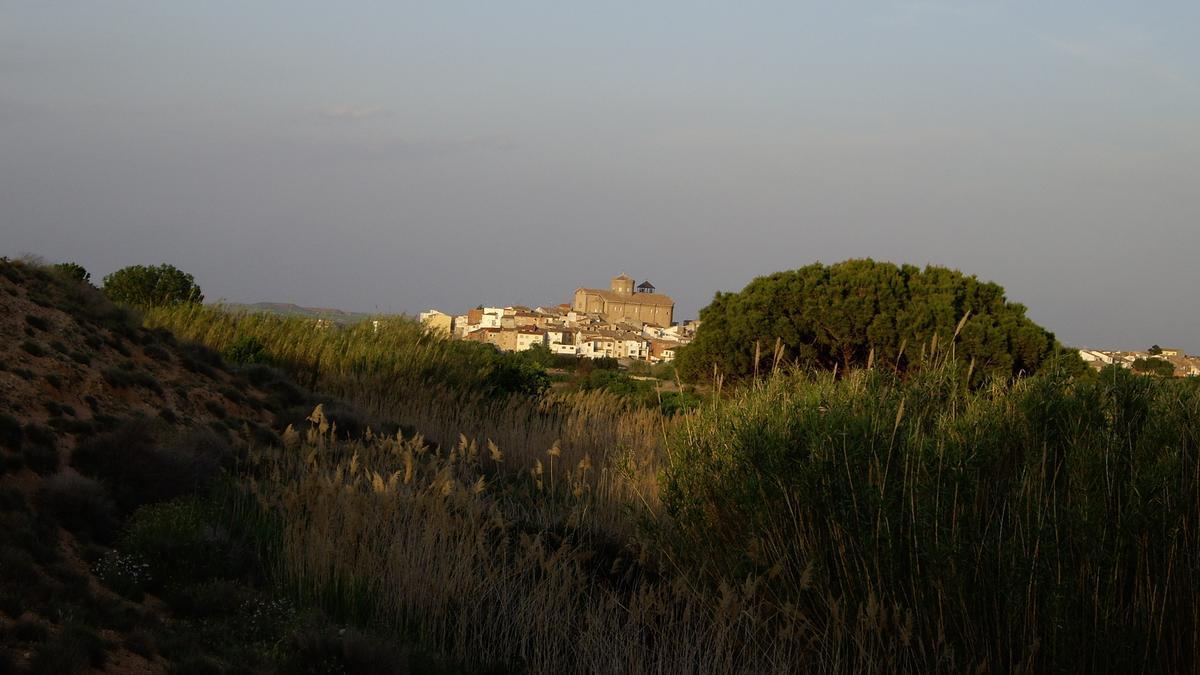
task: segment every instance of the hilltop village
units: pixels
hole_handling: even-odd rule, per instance
[[[1200,356],[1187,355],[1182,349],[1155,346],[1145,351],[1131,351],[1084,349],[1079,350],[1080,357],[1092,368],[1098,370],[1114,365],[1140,372],[1154,372],[1162,376],[1187,377],[1200,377]]]
[[[637,360],[654,363],[672,361],[678,347],[691,341],[699,321],[674,322],[674,299],[661,293],[647,280],[639,284],[625,273],[612,278],[609,289],[579,288],[575,290],[572,303],[530,308],[525,306],[479,307],[455,316],[432,308],[419,315],[421,322],[430,330],[460,339],[489,343],[502,351],[522,351],[541,345],[552,353],[587,358],[611,358]]]

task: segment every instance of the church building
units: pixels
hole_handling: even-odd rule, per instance
[[[655,292],[655,287],[647,281],[635,287],[635,281],[624,273],[611,280],[611,290],[584,288],[576,289],[572,306],[573,311],[601,314],[608,321],[619,321],[623,319],[665,327],[669,327],[672,323],[674,302],[672,298]]]

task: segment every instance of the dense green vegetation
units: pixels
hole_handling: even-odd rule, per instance
[[[66,262],[53,265],[50,269],[55,273],[79,283],[90,283],[91,275],[83,266],[73,262]]]
[[[978,318],[1001,334],[1006,323],[974,312],[891,362],[870,358],[769,366],[674,415],[643,401],[666,371],[623,372],[606,363],[565,363],[543,352],[502,356],[488,346],[440,339],[401,319],[328,329],[315,322],[186,305],[148,310],[141,352],[156,362],[179,361],[195,372],[232,370],[242,389],[219,388],[227,402],[264,393],[278,436],[217,416],[206,428],[165,434],[162,420],[113,421],[87,433],[70,459],[80,478],[62,478],[52,430],[0,417],[0,442],[19,449],[4,456],[48,477],[36,505],[0,494],[29,514],[0,549],[45,551],[52,536],[35,524],[46,514],[92,547],[92,573],[128,600],[158,594],[178,617],[168,625],[133,622],[127,641],[195,672],[228,672],[243,667],[288,672],[394,672],[399,668],[532,672],[1195,672],[1200,605],[1200,384],[1116,369],[1079,372],[1071,362],[1054,363],[1052,337],[1037,372],[1013,377],[1008,366],[988,371],[962,346]],[[46,343],[49,324],[33,315],[21,329],[39,355],[15,345],[25,359],[72,358]],[[138,369],[101,369],[113,388],[154,392]],[[88,643],[102,619],[37,644]],[[546,369],[565,374],[567,389],[547,388]],[[167,330],[200,346],[170,345]],[[77,669],[90,652],[71,652]]]
[[[1160,377],[1173,377],[1175,370],[1174,365],[1165,359],[1157,358],[1137,358],[1132,365],[1132,369],[1138,372],[1156,375]]]
[[[141,308],[162,307],[203,302],[204,295],[192,276],[166,263],[156,266],[133,265],[118,270],[104,277],[103,290],[106,296],[114,302]]]
[[[941,362],[906,380],[882,370],[856,371],[845,378],[803,371],[774,376],[702,411],[676,430],[663,480],[663,499],[685,542],[680,551],[719,580],[759,575],[779,602],[795,603],[816,620],[829,620],[832,599],[846,607],[878,606],[892,612],[890,630],[907,632],[904,658],[916,671],[931,668],[930,655],[952,659],[960,673],[985,662],[1001,671],[1189,671],[1198,649],[1194,634],[1200,595],[1192,582],[1200,568],[1200,461],[1200,388],[1195,381],[1161,381],[1111,367],[1096,377],[1074,379],[1056,370],[1010,384],[999,381],[973,391],[963,386],[948,363]]]
[[[147,325],[169,329],[182,339],[200,342],[238,363],[267,363],[281,369],[299,383],[326,394],[343,397],[365,407],[378,410],[387,396],[402,401],[415,392],[430,387],[488,395],[519,394],[536,395],[550,384],[542,366],[532,360],[517,355],[499,353],[491,345],[447,339],[429,333],[417,322],[393,315],[348,326],[320,324],[310,319],[262,313],[228,312],[220,308],[192,304],[149,309],[145,318]]]
[[[903,372],[923,362],[921,350],[934,336],[953,341],[963,367],[978,383],[993,375],[1033,374],[1052,362],[1082,372],[1082,363],[1058,345],[1053,335],[1025,317],[1025,307],[1007,300],[1001,287],[947,268],[902,266],[865,259],[829,265],[816,264],[755,279],[739,293],[720,293],[699,313],[702,324],[694,342],[681,350],[678,361],[681,373],[688,379],[710,378],[715,370],[725,377],[743,378],[784,361],[812,368],[845,370],[871,365]]]

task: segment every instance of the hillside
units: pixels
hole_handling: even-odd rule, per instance
[[[0,449],[0,673],[148,672],[257,672],[280,669],[270,651],[307,630],[313,640],[326,640],[324,629],[299,623],[306,615],[270,588],[263,521],[252,504],[227,487],[229,472],[255,449],[280,443],[274,428],[317,402],[267,367],[248,368],[237,374],[207,347],[180,343],[168,331],[143,329],[138,317],[107,302],[99,291],[35,266],[0,260]],[[325,648],[341,647],[336,639]]]

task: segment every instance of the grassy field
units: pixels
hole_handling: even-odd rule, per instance
[[[281,447],[256,453],[242,480],[281,527],[278,574],[299,598],[476,667],[529,672],[891,672],[1192,671],[1197,654],[1200,493],[1200,391],[1195,382],[1156,379],[1113,370],[1078,378],[1052,373],[968,390],[943,352],[903,379],[870,369],[845,373],[779,372],[725,391],[693,412],[669,417],[601,391],[566,396],[501,390],[475,362],[456,363],[458,343],[436,340],[405,324],[381,334],[368,325],[323,332],[287,320],[220,315],[212,310],[151,314],[147,320],[222,351],[250,334],[263,342],[266,359],[402,428],[405,433],[339,434],[324,408],[287,434]]]

